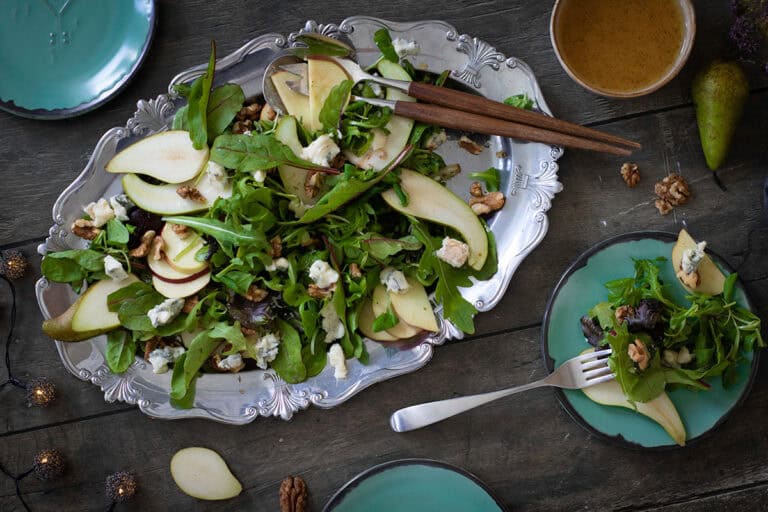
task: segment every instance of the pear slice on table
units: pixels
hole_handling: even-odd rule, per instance
[[[207,147],[199,150],[194,148],[188,131],[174,130],[159,133],[145,138],[129,146],[115,155],[107,164],[105,168],[108,173],[129,173],[146,175],[167,183],[181,183],[192,179],[200,173],[208,161],[209,151]]]
[[[696,271],[699,275],[699,284],[694,290],[688,287],[678,279],[681,285],[690,293],[697,293],[707,295],[717,295],[723,292],[726,277],[708,255],[705,255],[699,264]],[[671,258],[675,275],[682,268],[681,265],[683,254],[686,250],[694,250],[697,246],[696,242],[685,229],[681,229],[677,241],[672,250]]]
[[[119,327],[120,323],[117,313],[110,312],[108,308],[107,299],[110,294],[137,281],[137,277],[131,273],[127,278],[119,281],[109,279],[96,282],[89,286],[83,294],[62,314],[54,318],[44,321],[42,328],[45,333],[52,338],[62,341],[78,341],[85,340]]]
[[[477,270],[482,268],[488,256],[488,237],[484,226],[466,202],[444,186],[432,179],[414,171],[402,168],[400,177],[402,188],[409,198],[408,204],[403,206],[393,188],[381,193],[383,199],[394,209],[402,213],[447,226],[457,231],[468,245],[470,254],[467,262],[470,267]]]
[[[624,407],[636,411],[658,423],[678,445],[684,446],[686,441],[686,431],[678,412],[674,404],[665,391],[649,402],[629,402],[623,392],[619,383],[615,380],[605,382],[581,389],[589,399],[601,405]],[[582,352],[582,354],[595,350],[591,348]]]
[[[242,485],[231,472],[223,458],[216,452],[207,448],[197,447],[189,447],[176,452],[170,462],[170,472],[177,486],[187,495],[204,500],[225,500],[238,496],[242,491]]]

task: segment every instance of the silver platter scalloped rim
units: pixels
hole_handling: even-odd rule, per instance
[[[138,358],[125,374],[113,375],[105,365],[105,335],[80,343],[55,342],[64,366],[75,376],[99,386],[108,402],[120,401],[136,405],[148,416],[167,419],[204,418],[228,424],[247,424],[259,416],[276,416],[288,421],[294,413],[311,405],[323,408],[334,407],[370,385],[415,370],[429,362],[435,346],[464,335],[449,322],[439,318],[440,330],[410,349],[400,350],[366,339],[371,362],[365,366],[350,360],[348,379],[336,381],[331,367],[305,382],[293,386],[284,382],[271,370],[242,372],[237,374],[206,374],[197,381],[194,408],[184,410],[175,408],[169,403],[170,373],[155,375],[147,364]],[[338,24],[321,25],[309,20],[302,29],[287,36],[272,33],[256,38],[217,62],[217,83],[234,82],[242,85],[247,97],[260,94],[263,70],[275,54],[295,45],[295,39],[300,33],[315,32],[347,40],[357,48],[357,59],[365,66],[375,57],[371,36],[380,27],[387,27],[393,35],[417,42],[420,53],[408,57],[416,68],[437,72],[449,69],[454,80],[487,97],[500,100],[512,94],[527,93],[543,112],[550,113],[532,71],[522,61],[504,56],[482,40],[460,33],[452,26],[439,21],[397,23],[357,15]],[[499,271],[492,279],[463,290],[463,296],[481,311],[488,311],[500,301],[516,268],[544,237],[548,227],[547,213],[554,195],[563,189],[557,178],[557,159],[563,154],[560,147],[493,137],[479,140],[487,147],[481,155],[473,156],[458,147],[454,136],[439,151],[448,163],[460,162],[463,172],[451,181],[451,188],[461,196],[468,197],[467,172],[494,166],[503,171],[502,190],[508,198],[505,208],[489,221],[498,245]],[[175,83],[186,82],[202,74],[205,64],[178,74],[169,85],[168,92],[154,99],[138,101],[136,114],[122,127],[112,128],[102,136],[83,172],[63,191],[53,207],[54,223],[45,242],[38,249],[40,253],[86,246],[84,241],[68,233],[68,226],[81,215],[82,207],[95,199],[121,191],[119,177],[104,172],[104,164],[123,147],[150,134],[167,129],[180,101],[171,88]],[[44,318],[60,315],[77,297],[67,286],[40,279],[36,284],[36,295]]]

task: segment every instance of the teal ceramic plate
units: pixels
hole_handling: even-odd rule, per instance
[[[457,467],[437,461],[425,459],[402,459],[378,465],[356,476],[336,493],[324,508],[324,512],[432,512],[503,512],[507,510],[491,493],[477,477]]]
[[[0,109],[25,117],[41,119],[54,119],[72,117],[91,110],[104,103],[124,87],[142,63],[154,32],[156,9],[154,0],[1,0],[0,8]]]
[[[552,294],[545,314],[542,341],[545,364],[549,372],[588,347],[581,332],[579,320],[593,305],[608,298],[604,283],[613,279],[632,276],[634,272],[632,258],[654,258],[665,255],[669,260],[677,235],[660,232],[641,232],[621,235],[597,244],[579,257],[568,269],[560,280]],[[628,409],[600,405],[591,401],[579,390],[558,390],[558,399],[574,420],[596,436],[633,448],[652,449],[669,449],[677,446],[662,428],[650,419]],[[710,391],[697,392],[681,389],[670,391],[669,395],[678,410],[687,432],[687,444],[694,442],[717,427],[748,394],[756,373],[759,353],[747,355],[738,368],[737,384],[725,391],[718,378],[709,380]],[[671,264],[662,265],[661,278],[666,283],[672,283],[671,290],[677,303],[685,303],[685,291],[677,282]],[[735,297],[742,306],[752,309],[740,282]],[[722,259],[708,250],[717,264],[727,272],[731,269]]]

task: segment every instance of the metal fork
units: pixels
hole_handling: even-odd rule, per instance
[[[417,429],[443,420],[492,401],[527,390],[545,386],[553,386],[569,389],[578,389],[613,380],[615,376],[609,369],[607,356],[611,354],[611,349],[605,349],[595,352],[585,353],[568,360],[548,376],[540,380],[524,385],[491,392],[413,405],[399,410],[392,414],[390,421],[391,428],[397,432],[405,432]]]

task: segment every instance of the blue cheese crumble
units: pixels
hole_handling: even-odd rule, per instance
[[[311,264],[309,271],[309,277],[319,288],[326,289],[333,285],[338,281],[339,273],[329,265],[329,263],[323,260],[316,260]]]
[[[706,242],[702,241],[697,244],[695,248],[684,250],[681,259],[681,270],[686,274],[691,274],[696,271],[700,263],[703,259],[705,255]]]
[[[321,325],[322,329],[326,332],[325,343],[332,343],[334,340],[343,338],[345,334],[345,327],[334,307],[332,303],[328,301],[320,311],[321,319],[322,317]]]
[[[279,351],[280,339],[274,333],[269,333],[260,337],[253,346],[249,348],[248,352],[256,361],[257,366],[261,369],[266,369],[269,362],[272,362],[276,357]]]
[[[339,343],[334,343],[330,348],[328,354],[329,363],[334,369],[334,377],[337,379],[343,379],[347,378],[348,372],[345,356],[342,348]]]
[[[418,54],[420,50],[419,46],[416,42],[407,40],[402,38],[396,38],[391,42],[398,57],[402,58],[409,55],[414,55]]]
[[[442,261],[443,261],[456,268],[462,267],[467,261],[469,254],[469,248],[467,244],[455,239],[446,236],[442,241],[442,247],[435,252],[435,256]]]
[[[403,272],[392,267],[385,267],[380,274],[380,280],[381,284],[386,286],[388,292],[400,294],[406,292],[410,287],[410,286]]]
[[[123,267],[121,263],[117,259],[110,255],[106,255],[103,261],[104,265],[104,270],[105,274],[113,280],[117,281],[121,281],[127,278],[128,274]]]
[[[170,323],[181,311],[186,300],[182,298],[169,298],[148,311],[147,314],[151,322],[152,326],[156,328]]]
[[[158,374],[166,373],[168,370],[168,365],[176,361],[186,350],[184,347],[179,346],[177,347],[164,347],[153,350],[149,355],[148,360],[152,366],[153,373]]]
[[[325,134],[317,138],[305,148],[301,150],[300,157],[322,167],[329,167],[331,162],[339,153],[340,149],[331,138],[329,135]]]

